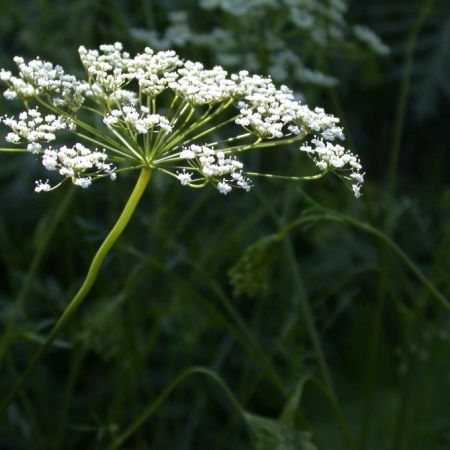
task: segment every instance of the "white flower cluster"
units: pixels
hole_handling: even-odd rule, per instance
[[[50,94],[55,105],[63,106],[67,106],[72,109],[76,109],[82,104],[89,89],[89,84],[84,82],[79,82],[74,76],[66,74],[61,66],[50,63],[37,58],[26,63],[22,57],[15,57],[14,60],[18,69],[18,77],[12,76],[11,72],[2,70],[0,73],[0,79],[8,83],[10,87],[4,93],[5,98],[10,100],[19,97],[27,98],[44,94]]]
[[[105,116],[103,120],[105,124],[113,126],[118,125],[121,121],[129,127],[135,132],[139,134],[145,134],[157,127],[168,132],[172,131],[172,127],[166,117],[158,114],[150,114],[150,109],[142,105],[140,114],[134,106],[124,106],[120,109],[115,109]]]
[[[235,187],[249,191],[252,186],[250,180],[242,175],[243,164],[235,158],[230,158],[226,157],[225,153],[207,146],[202,146],[193,144],[188,147],[183,148],[179,155],[180,159],[188,160],[194,171],[196,169],[206,179],[213,179],[220,193],[226,195]],[[195,180],[192,179],[193,173],[185,170],[176,175],[182,185],[188,185]]]
[[[154,97],[158,95],[166,88],[168,84],[175,81],[178,75],[174,70],[183,64],[178,55],[173,51],[163,51],[155,53],[151,48],[146,47],[143,54],[139,54],[130,62],[128,70],[138,81],[142,94]]]
[[[310,144],[301,145],[300,150],[308,153],[318,168],[322,171],[333,171],[351,181],[354,194],[357,198],[361,196],[361,188],[364,181],[364,174],[362,171],[362,166],[358,157],[354,155],[343,147],[339,145],[334,145],[329,142],[325,142],[320,139],[312,139]]]
[[[33,152],[38,152],[42,147],[41,143],[46,143],[56,140],[56,131],[68,128],[73,128],[73,123],[63,118],[50,114],[43,116],[38,109],[30,109],[20,113],[18,120],[11,117],[5,117],[1,118],[1,122],[8,126],[12,131],[5,136],[6,141],[15,144],[23,142],[29,143],[27,149]]]
[[[271,78],[251,74],[246,70],[231,75],[219,65],[209,70],[199,63],[181,60],[174,51],[155,52],[149,48],[133,57],[124,51],[121,43],[102,45],[98,50],[78,49],[88,76],[88,82],[81,82],[65,74],[62,68],[36,59],[26,64],[22,58],[16,58],[20,77],[13,77],[9,72],[1,71],[0,76],[9,86],[8,90],[20,97],[31,97],[24,102],[27,110],[22,112],[17,119],[5,117],[0,120],[12,130],[6,137],[6,141],[16,144],[26,142],[30,151],[41,155],[44,168],[58,173],[78,186],[88,187],[96,177],[110,176],[113,180],[117,174],[111,163],[128,163],[129,169],[145,166],[170,174],[183,184],[198,187],[213,183],[222,194],[227,194],[233,187],[249,191],[252,185],[244,175],[243,165],[233,154],[258,148],[303,142],[307,137],[313,137],[311,143],[300,148],[310,155],[321,172],[333,172],[352,181],[354,193],[359,196],[364,174],[358,159],[341,146],[332,144],[334,140],[345,138],[338,119],[319,108],[311,109],[296,98],[293,92],[287,86],[276,87]],[[80,143],[57,150],[42,145],[55,140],[57,130],[74,131],[78,142],[80,138],[107,150],[92,151]],[[71,99],[67,106],[86,101],[83,111],[88,111],[100,116],[107,129],[98,130],[89,122],[85,122],[85,114],[77,115],[78,109],[61,109],[60,99],[66,91]],[[220,128],[234,123],[247,131],[212,143],[209,135],[220,134]],[[49,109],[51,114],[44,115],[36,108],[29,108],[33,101]],[[48,181],[36,184],[37,192],[51,189]],[[171,102],[169,107],[161,107],[160,100]],[[238,108],[237,115],[231,112],[232,105]],[[185,166],[177,166],[181,159]]]
[[[317,108],[313,111],[303,104],[295,99],[293,92],[284,85],[277,89],[270,78],[263,78],[259,76],[248,76],[247,72],[243,71],[239,73],[241,92],[245,94],[244,101],[239,102],[241,116],[234,121],[247,129],[254,130],[261,138],[281,138],[288,135],[298,135],[305,132],[319,133],[324,140],[344,139],[342,128],[338,127],[339,119],[331,115],[326,114],[323,109]]]
[[[98,50],[88,50],[83,46],[79,46],[79,54],[82,62],[89,76],[106,94],[110,94],[116,91],[128,83],[134,77],[127,71],[131,60],[130,56],[127,52],[123,52],[123,45],[118,42],[113,45],[101,45]]]
[[[173,82],[169,83],[169,87],[179,95],[194,105],[214,104],[227,101],[235,95],[237,88],[236,83],[227,77],[227,72],[222,67],[217,66],[210,70],[206,70],[201,63],[186,61],[183,67],[178,70],[180,77]]]
[[[45,168],[50,171],[56,171],[64,177],[71,178],[74,184],[83,188],[87,188],[91,185],[93,176],[108,175],[113,181],[116,177],[115,168],[111,164],[107,163],[107,152],[95,150],[93,151],[78,142],[72,147],[64,146],[57,150],[50,147],[45,149],[42,154],[42,163]],[[36,192],[45,191],[49,184],[48,181],[44,183],[40,182],[35,187]]]

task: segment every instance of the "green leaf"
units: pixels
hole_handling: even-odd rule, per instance
[[[288,400],[282,413],[280,420],[287,425],[293,426],[295,421],[295,417],[300,404],[301,398],[303,391],[305,383],[310,377],[309,375],[304,375],[299,381],[289,396]]]
[[[282,422],[248,413],[246,412],[244,416],[255,440],[255,450],[317,450],[317,447],[311,441],[312,435],[308,432],[301,432]]]
[[[267,275],[277,255],[278,247],[280,241],[279,236],[274,234],[264,237],[248,247],[234,266],[230,269],[228,273],[230,281],[234,288],[234,294],[237,296],[242,294],[246,294],[251,297],[255,296],[261,291],[267,288]]]

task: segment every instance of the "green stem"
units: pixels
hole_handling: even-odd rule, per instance
[[[186,379],[196,375],[202,375],[211,380],[220,388],[236,411],[240,416],[245,418],[244,410],[235,396],[230,389],[220,377],[214,371],[201,367],[193,367],[185,370],[178,375],[175,380],[168,385],[162,392],[149,406],[113,443],[109,448],[109,450],[114,450],[119,448],[138,430],[139,430],[150,417],[162,404],[169,395],[174,391],[176,387]]]
[[[99,131],[85,122],[79,119],[75,116],[68,113],[62,110],[43,100],[39,97],[35,97],[37,102],[51,111],[58,115],[60,115],[73,121],[78,127],[82,128],[96,136],[100,139],[104,139],[107,143],[108,142],[112,145],[117,145],[117,141],[113,139],[105,134]]]
[[[403,68],[403,76],[401,83],[397,105],[396,116],[395,114],[393,137],[388,170],[388,187],[391,191],[395,188],[396,180],[396,174],[401,142],[409,90],[412,72],[412,65],[417,38],[430,12],[434,0],[424,0],[421,10],[412,28],[407,42],[407,46],[404,57]]]
[[[188,137],[192,132],[206,124],[210,122],[214,118],[227,109],[232,103],[232,101],[228,101],[228,102],[218,107],[215,111],[208,115],[203,119],[201,118],[195,123],[184,133],[176,139],[170,140],[161,152],[161,154],[169,149],[168,147],[172,148],[184,139]],[[211,133],[217,129],[235,120],[239,116],[234,116],[206,130],[199,133],[183,143],[186,146],[192,142],[205,135]]]
[[[339,403],[339,401],[321,343],[318,330],[315,322],[312,309],[306,292],[304,288],[303,282],[297,262],[295,252],[288,232],[294,227],[306,223],[310,220],[315,222],[315,217],[303,217],[290,224],[283,224],[269,205],[269,207],[275,222],[279,228],[278,235],[278,239],[283,241],[284,251],[298,297],[302,315],[303,315],[307,332],[316,356],[321,374],[325,384],[325,391],[329,399],[338,423],[339,429],[348,450],[357,450],[357,446]],[[287,208],[284,215],[287,216]]]
[[[122,212],[117,221],[99,248],[92,261],[88,272],[82,285],[54,326],[43,345],[34,356],[30,363],[10,393],[3,402],[0,407],[0,414],[2,414],[15,398],[22,389],[35,368],[46,353],[51,344],[61,332],[80,306],[93,286],[98,274],[103,261],[110,250],[122,233],[131,218],[142,195],[150,179],[151,171],[149,168],[145,167],[141,169],[140,175],[132,192]]]
[[[26,149],[14,148],[0,148],[0,152],[9,153],[30,153],[30,151]]]
[[[269,174],[253,172],[243,172],[244,175],[252,176],[269,178],[274,179],[279,179],[291,181],[306,181],[315,180],[319,179],[323,177],[327,174],[327,171],[324,171],[320,173],[315,175],[299,177],[295,176],[284,176]]]
[[[346,430],[347,433],[350,433],[347,423],[344,417],[340,408],[339,404],[333,394],[327,386],[314,377],[311,378],[312,383],[316,386],[329,402],[331,408],[336,418],[338,425],[341,430]],[[350,441],[347,440],[347,445],[356,450],[359,449],[357,445],[353,440],[352,436],[349,434],[347,438],[352,440]]]
[[[255,148],[264,148],[278,146],[284,145],[288,145],[294,143],[299,142],[303,140],[307,137],[309,133],[308,132],[304,132],[292,138],[278,139],[279,140],[275,139],[269,141],[265,141],[257,145]]]
[[[394,251],[397,255],[414,275],[428,290],[437,301],[450,312],[450,302],[429,280],[409,257],[404,253],[402,249],[385,234],[379,230],[367,224],[358,221],[347,216],[340,215],[336,217],[324,217],[325,219],[338,221],[339,222],[346,222],[356,228],[373,235],[386,244],[388,248]]]
[[[309,215],[296,220],[282,228],[279,232],[280,238],[284,237],[291,230],[301,225],[312,222],[323,220],[341,223],[346,223],[358,229],[374,236],[382,242],[401,259],[411,272],[424,286],[435,299],[450,312],[450,302],[429,280],[409,257],[405,254],[401,248],[384,233],[368,224],[359,221],[345,215],[336,213],[330,210],[330,213],[318,213],[313,215]]]
[[[101,142],[82,133],[76,132],[74,133],[81,138],[86,140],[92,143],[99,145],[102,147],[106,148],[117,154],[124,157],[129,158],[128,154],[121,151],[117,148]]]
[[[373,424],[372,424],[375,411],[375,384],[377,380],[378,372],[380,346],[382,341],[382,331],[383,317],[385,306],[385,292],[387,288],[387,278],[388,272],[387,268],[389,263],[388,258],[388,250],[384,244],[378,246],[379,248],[379,267],[383,269],[380,271],[375,308],[371,318],[368,351],[364,384],[365,396],[363,408],[360,442],[360,446],[361,450],[365,450],[369,448]]]
[[[303,284],[299,274],[297,262],[290,238],[287,235],[284,240],[285,251],[289,262],[289,266],[291,270],[293,280],[295,284],[297,292],[301,298],[299,303],[301,308],[305,323],[318,363],[326,387],[325,391],[329,399],[338,421],[339,428],[346,445],[349,450],[357,450],[357,445],[346,421],[339,402],[331,375],[322,346],[311,308],[310,303],[304,290]]]
[[[86,358],[87,353],[87,349],[77,349],[76,347],[70,366],[66,385],[59,412],[59,419],[55,425],[55,436],[53,448],[55,450],[59,450],[64,448],[64,438],[65,436],[71,403],[78,378],[80,375],[81,369]]]

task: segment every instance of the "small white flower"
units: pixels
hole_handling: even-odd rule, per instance
[[[104,117],[103,122],[107,125],[115,125],[118,123],[118,119],[116,116],[112,115],[109,115]]]
[[[360,188],[361,190],[361,185],[359,184],[353,184],[352,187],[352,189],[356,198],[360,198],[362,194],[361,195]]]
[[[87,177],[78,177],[80,178],[76,178],[73,183],[78,186],[79,186],[84,189],[89,187],[90,186],[92,182],[91,178]]]
[[[230,185],[225,182],[220,182],[217,184],[217,188],[218,190],[221,194],[226,195],[230,192],[231,192],[232,188]]]
[[[40,153],[38,152],[42,149],[42,145],[38,143],[34,142],[27,144],[27,150],[31,152],[32,153]]]
[[[9,81],[12,75],[10,71],[6,71],[3,69],[1,69],[0,72],[0,80],[5,81]]]
[[[194,159],[195,157],[195,152],[190,149],[186,148],[180,152],[180,158],[183,159]]]
[[[46,192],[50,191],[51,187],[48,180],[44,181],[40,180],[36,180],[35,185],[35,189],[34,189],[36,193],[45,192]]]
[[[6,137],[5,138],[6,141],[12,143],[16,143],[20,142],[20,137],[18,134],[14,133],[8,133]]]
[[[181,184],[182,185],[189,185],[190,181],[191,183],[192,174],[185,171],[181,172],[179,172],[177,173],[177,177]]]

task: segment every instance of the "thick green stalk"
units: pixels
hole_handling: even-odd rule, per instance
[[[92,261],[88,272],[82,285],[54,326],[52,330],[44,343],[33,358],[27,368],[14,387],[12,391],[3,402],[0,407],[0,415],[7,408],[24,386],[36,366],[46,353],[49,347],[78,309],[93,286],[103,261],[110,250],[122,233],[131,218],[142,195],[150,179],[151,171],[149,168],[145,167],[141,169],[140,175],[134,188],[119,218],[99,248]]]

